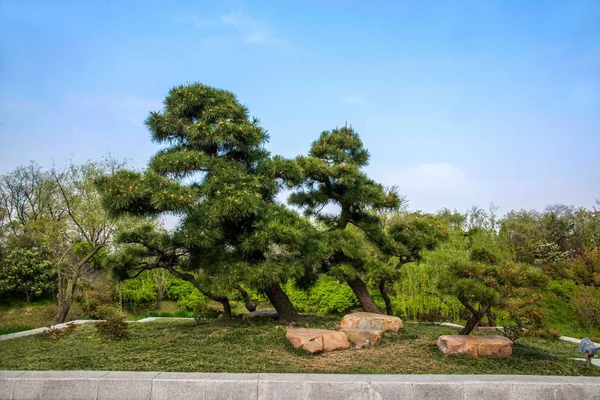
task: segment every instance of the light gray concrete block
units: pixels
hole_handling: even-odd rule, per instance
[[[239,399],[258,400],[258,384],[259,374],[209,374],[206,380],[205,394],[206,399],[217,400],[235,400]]]
[[[154,372],[112,372],[104,376],[99,383],[97,400],[112,400],[117,399],[140,400],[151,400],[152,380],[160,373]]]
[[[17,378],[25,372],[23,371],[0,371],[0,400],[12,399],[14,386]]]
[[[258,392],[258,400],[274,400],[278,399],[295,400],[304,400],[309,399],[309,395],[308,374],[260,374]]]
[[[90,379],[72,378],[74,379],[47,379],[43,381],[41,398],[45,400],[96,400],[98,390],[99,380],[94,378]]]
[[[42,399],[42,391],[44,380],[42,379],[16,379],[13,390],[13,400],[35,400]]]
[[[458,382],[457,383],[437,382],[419,382],[412,385],[413,400],[464,400],[464,386]]]
[[[563,384],[546,382],[512,382],[512,398],[522,400],[558,400],[562,392],[561,385]]]
[[[362,394],[362,382],[360,381],[351,382],[346,380],[336,380],[334,375],[332,375],[330,380],[309,381],[308,384],[309,393],[308,398],[312,400],[361,400]]]
[[[161,373],[153,379],[152,392],[152,400],[202,400],[206,399],[205,393],[206,379],[209,375],[208,373]]]
[[[15,381],[13,392],[14,399],[88,399],[95,399],[98,386],[98,379],[109,373],[102,371],[28,371],[20,374]]]
[[[363,382],[361,390],[361,400],[412,400],[412,384],[408,382],[391,382]]]
[[[576,384],[565,383],[561,384],[560,390],[557,394],[557,400],[573,400],[577,399],[596,400],[600,400],[600,378],[596,378],[598,383],[594,384],[590,384],[586,383]]]
[[[479,382],[469,382],[464,384],[464,399],[490,400],[512,400],[512,385],[509,383],[503,383],[491,381],[481,381]]]
[[[12,399],[14,386],[16,381],[15,378],[16,378],[24,373],[23,371],[0,371],[0,400],[8,399],[8,400]]]

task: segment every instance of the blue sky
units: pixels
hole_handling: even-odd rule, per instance
[[[108,155],[129,159],[132,166],[142,168],[156,149],[142,123],[150,110],[158,110],[170,86],[196,81],[233,91],[270,133],[270,151],[290,157],[305,153],[321,131],[349,123],[359,132],[372,157],[367,173],[386,185],[395,184],[408,198],[411,209],[433,211],[446,206],[464,211],[472,205],[498,204],[501,212],[521,208],[542,208],[548,204],[561,203],[591,207],[600,191],[600,1],[278,1],[50,1],[0,1],[0,174],[33,160],[45,166],[65,163],[71,156],[75,163]]]

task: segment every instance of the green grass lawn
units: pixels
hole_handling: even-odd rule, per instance
[[[513,358],[507,359],[473,359],[456,356],[443,356],[435,345],[438,335],[457,333],[454,328],[408,324],[398,333],[386,333],[383,343],[375,347],[358,350],[337,351],[313,356],[292,348],[285,338],[285,327],[273,321],[236,319],[232,321],[210,320],[197,325],[194,321],[161,320],[143,324],[131,324],[131,337],[117,342],[102,341],[92,323],[77,327],[74,333],[55,342],[45,340],[39,335],[0,342],[0,369],[41,370],[104,370],[210,372],[267,372],[421,374],[528,374],[551,375],[600,375],[600,368],[594,367],[589,368],[568,358],[581,356],[576,352],[577,344],[524,337],[515,345]],[[335,329],[340,319],[312,318],[296,326],[318,327]]]

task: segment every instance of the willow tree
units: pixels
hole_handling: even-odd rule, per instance
[[[304,230],[307,225],[300,217],[274,201],[284,181],[297,179],[298,169],[294,162],[270,155],[264,148],[269,136],[255,118],[249,117],[248,110],[238,102],[233,93],[200,84],[190,84],[172,88],[164,101],[164,110],[151,113],[145,122],[154,141],[166,147],[150,159],[148,169],[142,172],[122,171],[98,183],[104,194],[105,205],[115,214],[129,213],[155,216],[166,213],[173,213],[181,217],[181,221],[175,233],[179,247],[185,249],[187,260],[184,267],[212,276],[219,287],[228,290],[247,280],[265,294],[283,319],[294,320],[299,315],[280,285],[291,270],[300,270],[275,255],[284,254],[293,258],[305,242]]]
[[[385,190],[383,186],[368,178],[362,168],[368,164],[369,155],[358,135],[350,126],[328,131],[324,131],[312,145],[308,155],[297,158],[303,179],[295,192],[289,197],[289,202],[304,209],[306,215],[313,217],[324,223],[328,231],[327,239],[330,245],[331,253],[327,260],[334,272],[342,277],[352,289],[364,311],[382,313],[370,295],[364,279],[377,262],[372,258],[360,232],[348,226],[352,225],[366,232],[380,228],[377,211],[386,210],[396,210],[399,206],[399,198],[395,190]],[[333,207],[337,212],[328,212],[327,206]]]
[[[377,280],[380,293],[385,303],[387,315],[393,315],[392,303],[387,291],[388,282],[393,282],[398,278],[401,267],[407,263],[420,261],[425,250],[431,251],[440,243],[448,239],[449,233],[445,222],[439,217],[429,214],[424,214],[420,212],[412,213],[397,213],[388,218],[379,230],[374,226],[366,226],[365,232],[367,236],[375,245],[381,255],[387,261],[372,275]]]

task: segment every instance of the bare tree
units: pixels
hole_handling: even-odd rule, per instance
[[[62,253],[56,262],[58,279],[57,288],[58,311],[55,317],[55,323],[61,323],[65,321],[70,310],[74,295],[79,279],[93,268],[91,261],[101,249],[109,244],[116,227],[115,221],[102,206],[100,197],[94,186],[94,180],[110,169],[115,169],[115,162],[110,160],[102,163],[88,163],[81,166],[70,165],[62,170],[52,168],[51,175],[57,187],[62,209],[69,222],[69,228],[67,232],[67,239],[64,243]]]

